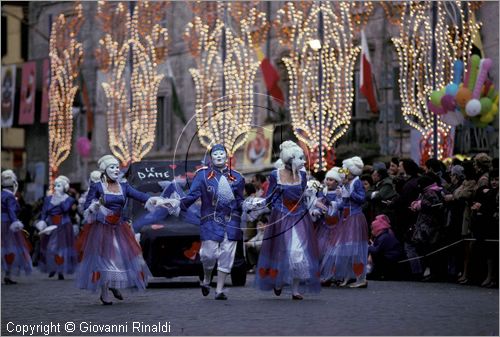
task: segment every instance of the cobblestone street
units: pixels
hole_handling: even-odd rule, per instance
[[[178,278],[171,280],[155,278],[145,293],[124,293],[125,300],[110,306],[101,306],[97,294],[76,290],[72,276],[61,282],[35,272],[31,277],[17,277],[19,284],[11,286],[2,285],[2,335],[18,335],[23,333],[10,332],[19,324],[59,324],[59,333],[55,327],[49,335],[256,335],[499,335],[499,298],[498,289],[486,289],[474,286],[464,286],[447,283],[383,282],[370,280],[368,289],[323,288],[319,295],[306,295],[305,301],[292,301],[285,291],[279,298],[270,293],[264,293],[253,289],[253,274],[249,278],[246,287],[229,288],[228,301],[213,301],[213,292],[206,298],[202,297],[195,278]],[[164,324],[170,328],[170,333],[139,332],[133,331],[135,321],[137,326]],[[120,324],[128,330],[118,333],[98,332],[105,324]],[[69,333],[64,330],[68,322],[74,322],[75,332]],[[44,335],[41,330],[35,335]],[[86,333],[91,327],[94,331]]]

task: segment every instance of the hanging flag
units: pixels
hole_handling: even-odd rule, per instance
[[[472,45],[471,54],[475,54],[480,56],[481,59],[485,56],[482,42],[479,29],[472,35]],[[472,11],[471,16],[471,18],[470,23],[472,27],[476,22],[475,14]]]
[[[48,58],[43,61],[42,70],[42,101],[41,112],[40,123],[47,123],[49,119],[49,96],[48,94],[50,82],[50,62]]]
[[[175,115],[185,124],[187,123],[187,121],[178,97],[175,85],[175,81],[172,70],[170,64],[170,62],[167,62],[167,74],[166,72],[167,77],[171,84],[172,92],[171,103],[172,101],[172,110]]]
[[[371,113],[378,113],[379,109],[377,105],[373,83],[372,77],[371,62],[369,55],[369,51],[368,46],[365,35],[363,29],[361,32],[361,46],[362,48],[360,64],[360,91],[366,98],[370,107]]]
[[[33,124],[35,115],[35,103],[36,81],[36,62],[28,62],[24,63],[22,73],[22,80],[20,101],[19,120],[19,125]]]
[[[1,103],[1,128],[8,128],[12,127],[13,123],[14,107],[14,103],[16,83],[16,68],[15,64],[10,66],[2,66],[1,73],[1,90],[2,94]]]
[[[278,84],[280,78],[278,72],[275,68],[271,63],[269,59],[264,57],[264,53],[259,46],[255,46],[254,48],[258,58],[260,62],[260,66],[264,79],[269,96],[270,95],[278,102],[280,106],[284,106],[284,96]]]

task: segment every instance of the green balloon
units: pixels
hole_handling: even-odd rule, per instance
[[[471,63],[469,80],[468,87],[472,92],[474,89],[474,87],[478,73],[480,63],[480,59],[481,60],[479,56],[475,54],[473,54],[470,61]]]
[[[441,98],[443,97],[444,93],[445,92],[437,91],[433,91],[430,96],[430,99],[433,104],[434,105],[440,107],[441,107]]]
[[[482,114],[486,113],[490,111],[492,106],[492,101],[491,99],[487,97],[484,97],[480,99],[481,109],[481,114]]]

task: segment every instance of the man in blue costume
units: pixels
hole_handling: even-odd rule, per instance
[[[217,144],[210,149],[211,165],[201,168],[197,171],[188,194],[180,200],[180,209],[185,210],[201,197],[201,210],[200,232],[201,242],[200,257],[204,271],[204,279],[200,284],[203,296],[207,296],[210,291],[210,282],[214,266],[217,262],[217,285],[215,297],[216,301],[228,299],[224,292],[224,286],[227,276],[231,271],[234,260],[237,242],[242,239],[242,232],[240,228],[245,180],[242,175],[227,166],[227,151],[223,145]],[[174,207],[177,203],[172,199],[167,199],[165,204],[170,204],[170,208]],[[178,208],[174,213],[178,213]]]

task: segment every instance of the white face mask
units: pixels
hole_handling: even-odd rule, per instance
[[[212,162],[215,167],[220,168],[224,167],[226,164],[227,159],[227,155],[225,151],[221,150],[217,150],[212,152],[211,157]]]
[[[58,181],[56,181],[54,186],[54,190],[56,194],[62,195],[64,192],[64,184],[62,182]]]
[[[291,163],[293,172],[297,172],[303,168],[305,163],[304,155],[302,153],[298,158],[295,156],[293,157]]]
[[[116,181],[118,178],[120,173],[120,169],[118,164],[110,164],[106,169],[106,173],[109,178],[114,181]]]

